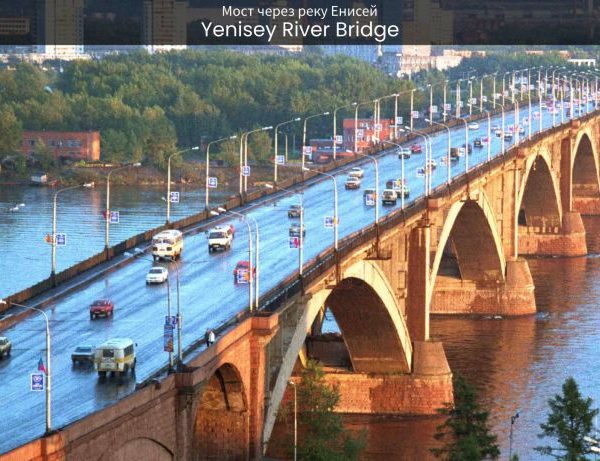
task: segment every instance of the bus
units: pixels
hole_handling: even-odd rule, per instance
[[[181,231],[177,230],[166,230],[154,236],[152,240],[152,254],[154,260],[161,259],[176,259],[180,257],[183,250],[183,235]]]
[[[118,376],[127,373],[128,371],[135,372],[136,360],[135,348],[136,344],[129,338],[124,338],[120,339],[111,339],[96,347],[94,357],[94,366],[100,378],[105,378],[108,372],[112,372],[113,376]]]

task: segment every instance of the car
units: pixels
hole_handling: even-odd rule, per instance
[[[362,179],[364,176],[364,170],[360,167],[354,167],[349,171],[348,176],[350,177],[354,177]]]
[[[479,137],[475,139],[473,144],[475,148],[482,148],[483,146],[483,142],[481,138]]]
[[[78,345],[75,349],[71,355],[72,363],[75,364],[93,364],[95,351],[93,345]]]
[[[504,139],[507,140],[512,140],[513,136],[513,133],[511,132],[508,132],[504,133]]]
[[[238,261],[233,271],[234,283],[237,284],[242,280],[243,274],[246,276],[244,278],[247,282],[248,278],[248,275],[250,263],[246,260]],[[256,267],[253,267],[253,277],[257,276],[256,275]]]
[[[359,177],[353,176],[348,176],[345,182],[345,188],[346,190],[351,189],[359,189],[361,184],[361,180]]]
[[[398,197],[398,195],[396,191],[392,189],[386,189],[383,191],[382,198],[382,204],[385,205],[396,205]]]
[[[224,226],[217,226],[211,229],[208,234],[208,249],[209,253],[220,249],[223,250],[230,250],[233,238],[233,231],[231,225],[226,225]]]
[[[468,154],[472,154],[472,152],[473,148],[471,144],[469,142],[468,149]],[[463,152],[464,152],[465,146],[464,142],[462,145]]]
[[[478,130],[479,128],[479,124],[475,122],[471,122],[473,123],[468,124],[468,129],[471,130]]]
[[[299,224],[292,224],[289,228],[289,236],[292,237],[299,237],[300,235],[301,228]],[[304,237],[306,233],[306,231],[304,227],[302,227],[302,236]]]
[[[1,358],[10,356],[12,345],[11,341],[6,337],[2,336],[0,336],[0,360]]]
[[[398,158],[400,159],[404,158],[405,159],[409,159],[411,156],[411,149],[409,148],[400,148],[398,154]]]
[[[164,267],[159,266],[155,266],[151,268],[146,277],[146,284],[160,283],[164,283],[168,278],[168,270]]]
[[[97,300],[92,303],[89,310],[90,315],[90,319],[94,319],[98,317],[108,317],[113,315],[114,308],[114,304],[111,300],[107,299],[100,299],[102,300]]]
[[[415,144],[411,146],[410,149],[413,154],[417,154],[422,153],[422,146],[419,144]]]
[[[429,159],[426,163],[426,167],[430,169],[431,170],[433,170],[437,168],[437,163],[435,159]]]
[[[450,152],[451,160],[456,160],[460,158],[458,157],[463,157],[464,155],[464,148],[462,148],[452,147]]]
[[[300,218],[301,216],[302,206],[300,205],[291,205],[288,210],[288,218]]]

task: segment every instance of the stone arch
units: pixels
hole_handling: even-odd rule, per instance
[[[129,440],[120,446],[116,450],[105,453],[101,460],[104,461],[145,461],[150,459],[158,461],[172,461],[175,455],[165,446],[161,443],[153,439],[142,437]]]
[[[578,131],[575,143],[571,163],[571,171],[572,197],[596,197],[600,196],[600,183],[599,174],[600,170],[599,161],[593,137],[588,129]]]
[[[249,444],[249,420],[245,387],[239,372],[235,366],[229,363],[225,363],[218,368],[203,386],[199,396],[195,414],[193,450],[192,459],[196,461],[205,460],[230,460],[247,459],[247,448]]]
[[[551,163],[549,153],[545,150],[538,155],[527,158],[526,169],[519,188],[518,199],[519,209],[518,224],[528,226],[560,226],[562,222],[562,207],[559,184],[550,167]]]
[[[483,191],[479,190],[474,192],[471,199],[454,203],[447,214],[438,243],[430,274],[429,293],[428,299],[431,299],[442,260],[448,245],[452,246],[452,250],[456,257],[461,279],[473,280],[504,280],[506,269],[506,264],[501,239],[497,229],[493,211]]]
[[[355,370],[364,371],[371,365],[378,365],[382,367],[381,371],[410,372],[412,365],[412,346],[407,327],[393,290],[381,269],[372,261],[361,260],[344,270],[339,284],[333,288],[325,288],[313,294],[307,302],[303,310],[275,381],[266,415],[263,438],[265,442],[269,440],[281,401],[291,374],[308,332],[325,304],[332,303],[336,318],[344,337]],[[352,305],[345,314],[342,307],[353,292],[356,296],[371,297],[366,303],[363,298],[354,298]],[[358,322],[360,328],[349,326],[352,321]],[[364,359],[370,354],[371,364]],[[381,322],[378,329],[376,322]]]

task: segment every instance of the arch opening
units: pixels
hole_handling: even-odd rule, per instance
[[[121,461],[144,461],[150,459],[158,461],[170,461],[174,459],[173,453],[167,448],[159,442],[149,438],[139,437],[128,441],[119,447],[113,452],[106,453],[102,460]]]
[[[230,364],[225,364],[219,367],[203,387],[196,413],[194,429],[194,448],[193,459],[198,461],[219,459],[228,460],[246,459],[249,433],[249,423],[244,385],[237,368]]]
[[[547,162],[542,156],[538,156],[532,165],[528,175],[519,208],[518,223],[520,230],[530,227],[535,227],[539,229],[546,229],[550,227],[561,227],[561,213],[559,199],[555,187],[550,169]]]
[[[598,180],[598,175],[593,147],[590,139],[588,135],[584,134],[581,138],[576,151],[573,163],[572,176],[572,181],[573,197],[581,198],[590,197],[597,198],[600,194],[600,188]]]

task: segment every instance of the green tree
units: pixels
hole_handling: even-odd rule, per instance
[[[449,404],[437,411],[447,417],[445,422],[436,429],[435,439],[444,442],[443,447],[431,449],[436,457],[449,461],[476,461],[488,458],[497,459],[500,454],[499,448],[496,442],[497,436],[491,433],[488,427],[488,413],[480,408],[474,388],[461,375],[454,375],[454,405]]]
[[[298,443],[298,458],[302,460],[319,461],[338,461],[357,460],[364,446],[364,434],[354,438],[343,426],[341,416],[333,411],[340,399],[338,390],[327,385],[324,381],[324,373],[320,364],[316,361],[310,360],[301,375],[301,380],[297,387],[298,396],[300,435]]]
[[[22,134],[22,126],[11,107],[7,105],[0,107],[0,155],[9,155],[14,153],[19,150]]]
[[[548,445],[536,447],[535,450],[543,454],[549,455],[559,460],[570,461],[583,461],[587,459],[584,455],[591,453],[589,443],[584,439],[590,436],[593,428],[593,419],[598,413],[598,409],[592,409],[592,398],[583,398],[576,382],[573,378],[569,376],[562,386],[562,394],[558,394],[548,401],[550,412],[546,422],[540,425],[542,432],[539,437],[555,438],[559,446]]]

